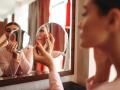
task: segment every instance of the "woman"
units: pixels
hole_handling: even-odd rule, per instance
[[[94,77],[89,79],[87,83],[87,89],[90,90],[120,90],[119,83],[120,85],[120,77],[119,79],[120,73],[120,54],[119,56],[120,50],[120,39],[119,41],[120,35],[120,0],[85,0],[85,2],[83,6],[84,10],[83,14],[83,20],[81,24],[80,25],[81,46],[87,48],[93,47],[95,50],[95,52],[97,52],[100,54],[102,54],[100,60],[100,55],[95,56],[96,58],[96,64],[100,71],[99,71],[101,75],[98,74],[96,70],[96,74]],[[111,83],[107,82],[109,74],[109,70],[112,63],[115,67],[117,72],[117,76],[115,80]],[[99,82],[100,78],[104,77],[104,74],[106,78]],[[99,77],[98,79],[94,78],[97,75],[99,75]],[[102,67],[108,67],[101,70],[100,69],[100,68],[104,68]],[[105,70],[105,71],[102,70],[106,69]]]
[[[36,61],[43,64],[47,66],[49,71],[49,76],[50,90],[64,90],[62,84],[61,79],[60,81],[60,77],[56,70],[55,66],[53,62],[53,58],[50,52],[47,52],[45,48],[39,40],[36,40],[36,47],[34,49],[34,57],[35,61]],[[49,48],[51,52],[52,51],[54,46],[54,39],[52,35],[50,33],[49,38],[50,38],[48,44],[49,44]]]
[[[21,51],[20,53],[16,52],[17,44],[17,43],[15,39],[16,38],[13,34],[12,38],[9,39],[10,34],[12,30],[20,30],[20,26],[16,23],[15,22],[12,22],[8,23],[5,27],[5,34],[7,38],[7,44],[3,47],[0,48],[0,76],[12,76],[20,74],[28,74],[32,71],[33,61],[33,50],[32,46],[28,46]]]
[[[50,40],[53,39],[53,44],[55,41],[56,40],[52,37],[54,36],[49,33],[49,29],[47,25],[42,25],[39,29],[36,36],[37,36],[36,39],[36,40],[40,42],[44,48],[53,58],[54,63],[58,62],[58,61],[61,63],[57,64],[57,68],[56,66],[57,70],[57,71],[61,71],[62,69],[62,62],[61,62],[63,59],[63,57],[61,53],[62,53],[62,52],[54,50],[54,45],[51,45]],[[37,64],[37,59],[36,62],[36,71],[40,73],[48,73],[48,68],[42,64],[38,63]],[[41,54],[38,49],[37,51],[37,53],[38,51],[40,56]]]

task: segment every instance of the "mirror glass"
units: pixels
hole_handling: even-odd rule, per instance
[[[62,26],[56,23],[48,23],[41,25],[38,29],[36,35],[36,39],[42,39],[44,42],[45,40],[44,41],[45,37],[43,36],[47,36],[49,39],[49,34],[51,33],[55,40],[54,46],[54,50],[62,52],[65,52],[67,47],[68,41],[68,35],[65,29],[62,28]]]
[[[12,30],[11,34],[10,32],[9,40],[7,41],[16,41],[17,43],[17,51],[19,51],[28,46],[30,42],[30,37],[27,32],[26,32],[23,30]]]
[[[50,39],[51,41],[50,34],[51,34],[55,40],[54,44],[54,48],[53,49],[52,54],[51,54],[54,59],[54,62],[56,66],[57,71],[64,71],[64,67],[63,63],[64,63],[67,56],[66,54],[68,51],[67,52],[68,40],[68,35],[65,29],[62,28],[62,26],[56,23],[50,22],[52,23],[47,23],[40,26],[37,31],[36,35],[36,39],[34,40],[39,40],[46,50],[48,53],[49,51],[49,46],[50,48],[49,43]],[[43,73],[47,72],[46,69],[45,65],[44,68],[42,64],[42,66],[37,64],[35,65],[36,67],[37,72]]]

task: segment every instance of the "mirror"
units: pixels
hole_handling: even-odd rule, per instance
[[[5,18],[7,18],[7,23],[11,22],[13,20],[11,19],[13,12],[14,14],[14,21],[18,23],[20,26],[22,30],[20,31],[16,31],[12,32],[10,38],[12,38],[15,34],[18,45],[18,51],[25,47],[29,44],[33,46],[34,46],[35,41],[38,37],[38,33],[41,32],[41,31],[43,27],[47,28],[47,32],[53,33],[52,34],[55,39],[55,46],[54,51],[58,51],[60,52],[56,54],[54,58],[55,58],[56,67],[58,67],[58,71],[62,76],[67,75],[73,74],[74,70],[74,44],[75,20],[75,2],[76,0],[35,0],[30,0],[29,4],[28,2],[16,4],[16,8],[15,6],[13,10],[12,8],[12,12],[8,12]],[[23,78],[22,75],[20,80],[19,77],[15,77],[15,79],[17,83],[21,83],[21,82],[21,78],[23,83],[24,82],[26,82],[44,79],[47,78],[47,75],[43,73],[48,73],[46,67],[43,70],[43,65],[38,64],[40,63],[34,62],[32,71],[35,73],[33,73],[28,75],[24,75],[24,81],[22,78]],[[0,81],[3,80],[12,80],[13,78],[11,79],[8,77],[4,79],[1,77],[2,78]],[[6,85],[15,84],[15,82],[11,83],[6,83],[2,86]],[[5,0],[7,4],[10,1],[6,0]],[[21,35],[21,33],[25,33],[22,36]],[[5,4],[4,7],[8,5],[4,3]],[[56,60],[59,58],[60,58],[60,60]],[[0,9],[4,9],[2,8],[0,7]],[[12,0],[15,1],[17,0]],[[30,2],[33,1],[35,2]],[[21,36],[19,37],[16,36]],[[25,0],[21,0],[23,1]]]
[[[61,25],[60,25],[56,23],[52,23],[54,22],[50,23],[47,23],[40,26],[37,31],[36,38],[37,39],[42,39],[42,37],[44,42],[45,40],[44,41],[45,37],[43,36],[45,36],[49,37],[49,33],[51,33],[55,40],[54,49],[55,51],[59,51],[65,53],[67,47],[68,41],[68,35],[65,29],[62,28]],[[44,43],[46,44],[45,41]]]
[[[27,34],[28,33],[23,30],[12,30],[11,34],[10,32],[9,40],[7,41],[12,41],[10,42],[15,41],[17,42],[17,50],[18,52],[22,50],[24,48],[28,46],[30,42],[30,36]]]
[[[68,52],[67,48],[68,44],[68,35],[65,29],[62,28],[62,26],[56,23],[50,22],[52,23],[47,23],[40,26],[37,31],[36,35],[36,39],[34,40],[38,40],[44,47],[49,54],[49,46],[50,48],[49,44],[50,38],[51,40],[50,34],[51,32],[51,34],[55,40],[54,44],[54,48],[53,49],[52,54],[51,54],[54,59],[54,63],[56,67],[56,70],[59,71],[64,71],[64,67],[63,63],[65,62],[66,57],[68,57],[66,53]],[[37,72],[43,73],[44,71],[44,73],[47,72],[45,66],[43,67],[42,65],[38,64],[36,65],[35,65]]]

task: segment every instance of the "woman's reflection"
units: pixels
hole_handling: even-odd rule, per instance
[[[19,52],[17,52],[17,46],[18,44],[16,40],[16,36],[13,34],[11,38],[9,39],[11,31],[16,30],[20,30],[20,26],[16,23],[15,22],[12,22],[8,23],[5,27],[5,33],[7,40],[7,44],[3,47],[0,48],[0,76],[12,76],[24,74],[29,74],[31,72],[33,64],[33,47],[29,45],[25,48]]]
[[[46,26],[48,25],[45,25],[41,26],[42,27],[38,30],[37,35],[36,42],[39,42],[41,43],[44,48],[54,59],[55,60],[59,61],[57,60],[61,61],[59,59],[63,60],[63,56],[62,56],[60,51],[56,51],[54,50],[54,46],[55,40],[52,34],[49,33],[49,27]],[[44,65],[37,63],[36,68],[37,72],[41,73],[45,73],[49,71],[47,69]],[[36,52],[41,56],[40,50],[39,52],[36,46]],[[60,63],[56,65],[58,65],[59,67],[59,64],[61,69],[62,67],[62,63]],[[38,59],[34,59],[37,61],[38,61]],[[37,47],[37,43],[36,44]]]

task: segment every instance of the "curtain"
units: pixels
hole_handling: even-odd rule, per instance
[[[0,22],[0,37],[3,33],[4,29],[4,22]]]
[[[60,51],[64,51],[64,49],[65,45],[64,47],[65,41],[65,32],[63,28],[59,25],[54,23],[52,23],[50,27],[51,27],[51,31],[50,29],[52,35],[54,36],[55,40],[54,50]]]
[[[47,23],[49,20],[49,12],[50,0],[39,0],[39,25],[41,26],[43,24]]]
[[[65,51],[67,51],[65,55],[64,69],[65,71],[70,70],[71,70],[71,44],[72,40],[71,42],[72,37],[71,36],[72,34],[70,30],[70,22],[71,16],[70,18],[71,14],[71,0],[67,0],[66,9],[66,23],[65,28],[68,34],[69,40],[67,46],[67,50]]]
[[[30,4],[29,7],[28,21],[28,32],[31,38],[31,44],[33,45],[35,41],[35,37],[36,35],[37,29],[39,26],[39,1],[37,0],[36,1]]]
[[[5,27],[5,26],[7,23],[7,19],[4,20],[6,21],[0,22],[0,47],[2,47],[6,46],[7,42],[7,39],[4,33]]]
[[[65,27],[69,29],[70,27],[70,16],[71,10],[70,12],[71,7],[71,3],[70,0],[67,1],[66,10],[66,23]]]
[[[49,19],[49,6],[50,0],[36,0],[36,1],[30,4],[29,7],[28,22],[29,26],[28,24],[29,30],[29,32],[28,30],[30,37],[31,35],[31,43],[33,44],[35,40],[35,37],[38,27],[45,23],[47,23]]]

